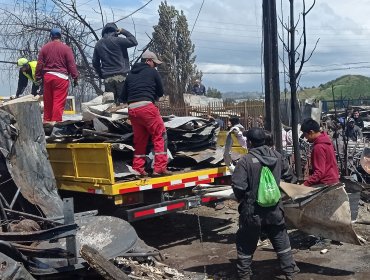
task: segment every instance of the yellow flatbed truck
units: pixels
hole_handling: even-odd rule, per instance
[[[90,199],[104,201],[104,205],[108,201],[118,209],[123,210],[125,217],[128,221],[135,221],[176,211],[187,209],[208,203],[215,198],[200,197],[192,193],[192,187],[201,184],[229,184],[230,174],[226,166],[176,172],[170,176],[154,177],[149,177],[138,179],[128,179],[116,180],[114,170],[114,163],[112,157],[112,144],[106,143],[80,143],[60,144],[47,144],[49,157],[56,179],[58,187],[61,192],[66,192],[70,195],[75,196],[75,204],[87,204]],[[78,194],[85,194],[79,197]]]

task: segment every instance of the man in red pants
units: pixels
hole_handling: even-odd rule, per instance
[[[56,122],[62,121],[62,117],[68,93],[69,81],[68,79],[70,74],[74,82],[73,86],[77,86],[78,82],[78,73],[72,50],[69,46],[61,42],[61,30],[58,28],[52,28],[50,34],[51,41],[42,47],[39,53],[36,71],[36,80],[38,81],[43,80],[44,96],[44,123],[49,123],[53,124]]]
[[[141,62],[136,63],[127,77],[123,89],[122,99],[124,103],[128,103],[129,111],[128,111],[134,134],[134,145],[135,151],[134,153],[133,168],[143,176],[147,175],[144,169],[145,165],[146,151],[149,138],[150,136],[154,147],[154,169],[153,176],[168,175],[171,173],[167,170],[167,151],[166,142],[167,138],[166,131],[162,118],[158,109],[154,104],[164,93],[161,77],[155,67],[162,63],[153,52],[147,51],[142,54]]]

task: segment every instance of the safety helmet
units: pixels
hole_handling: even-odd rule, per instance
[[[19,58],[17,62],[17,64],[19,67],[23,67],[24,65],[28,63],[28,60],[25,58]]]

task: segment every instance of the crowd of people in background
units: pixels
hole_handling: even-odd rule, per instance
[[[323,127],[333,139],[336,139],[340,141],[347,141],[360,142],[364,140],[364,135],[363,131],[365,127],[363,118],[361,117],[359,108],[352,110],[347,110],[346,115],[342,117],[337,118],[333,115],[326,118],[323,122]]]

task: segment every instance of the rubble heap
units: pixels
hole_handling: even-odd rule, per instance
[[[47,139],[47,143],[111,143],[113,160],[116,174],[120,174],[119,178],[135,174],[131,167],[133,156],[133,131],[128,116],[128,109],[125,107],[115,107],[110,103],[104,104],[103,97],[99,97],[92,101],[83,105],[83,114],[78,119],[74,116],[56,125]],[[167,132],[167,137],[168,155],[170,160],[169,168],[175,170],[181,170],[207,167],[219,165],[223,158],[221,148],[216,148],[217,137],[220,129],[217,123],[202,118],[194,117],[187,117],[165,116],[163,118]],[[153,157],[153,147],[150,142],[147,149],[147,169],[150,170]]]

